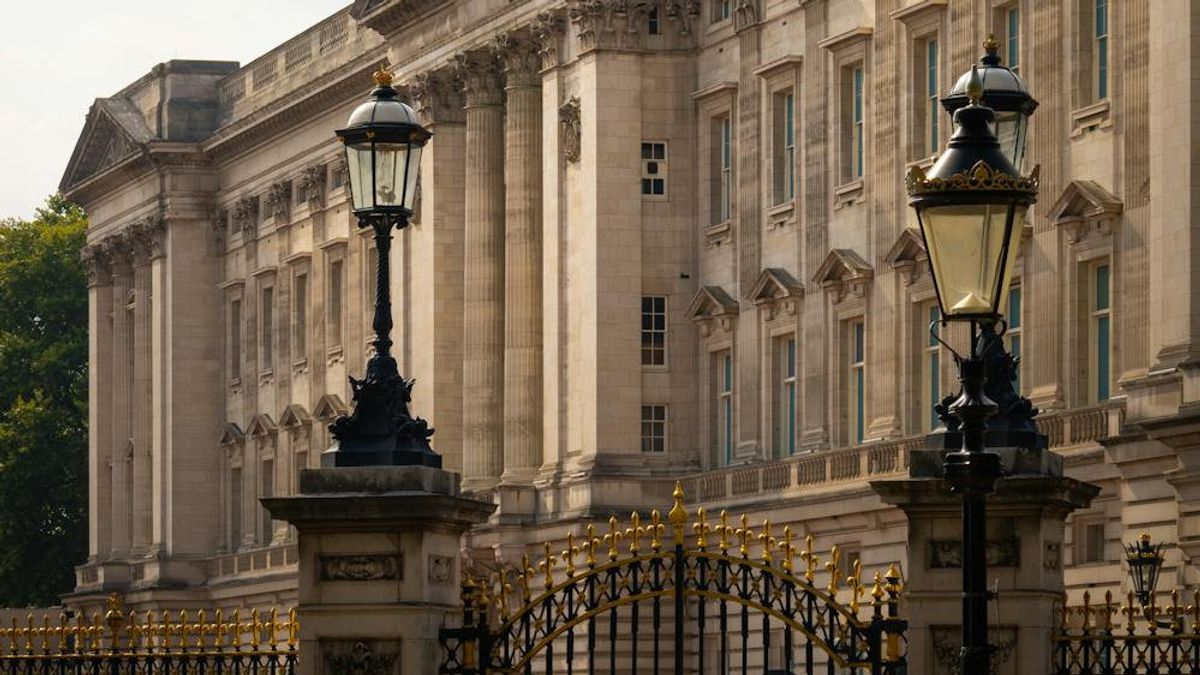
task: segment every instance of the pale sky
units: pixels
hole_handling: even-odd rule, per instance
[[[93,99],[112,95],[147,72],[156,64],[172,59],[232,60],[246,63],[349,4],[350,0],[0,0],[0,217],[29,217],[57,187]]]

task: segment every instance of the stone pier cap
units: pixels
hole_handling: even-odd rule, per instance
[[[425,466],[312,468],[300,472],[300,493],[294,496],[265,498],[261,501],[275,519],[284,520],[303,530],[314,531],[328,528],[343,532],[359,529],[373,531],[381,529],[436,526],[464,531],[471,526],[486,521],[496,508],[495,504],[462,496],[459,474]]]

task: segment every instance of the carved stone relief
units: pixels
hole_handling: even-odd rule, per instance
[[[371,640],[363,638],[355,640],[324,640],[320,641],[324,671],[327,675],[399,675],[400,643],[394,640]]]
[[[267,203],[271,213],[272,217],[279,221],[286,221],[288,218],[292,192],[291,182],[286,181],[273,183],[269,188],[267,194]]]
[[[686,37],[693,34],[695,21],[700,17],[701,11],[700,0],[677,0],[668,2],[666,10],[667,17],[671,19],[677,23],[679,35]]]
[[[449,583],[453,566],[453,560],[451,557],[435,555],[430,555],[428,561],[428,575],[429,581],[436,583]]]
[[[553,68],[561,63],[560,51],[562,38],[565,33],[566,20],[563,14],[557,10],[539,13],[534,22],[532,29],[543,69]]]
[[[235,201],[231,210],[231,214],[234,228],[238,231],[245,233],[253,232],[258,218],[258,197],[243,197]]]
[[[945,568],[962,568],[962,542],[958,540],[929,540],[929,566],[936,569]],[[988,540],[986,547],[986,559],[988,567],[1019,567],[1019,542],[1016,538],[1003,540]]]
[[[311,205],[319,206],[323,204],[323,199],[325,184],[326,170],[324,164],[317,164],[303,169],[296,181],[296,188],[302,198]]]
[[[960,665],[961,627],[947,627],[930,628],[935,666],[935,675],[961,675]],[[1018,635],[1017,628],[1010,626],[1002,626],[989,628],[989,644],[993,646],[989,667],[989,675],[1015,672],[1015,661],[1010,665],[1010,660],[1017,645]]]
[[[581,150],[581,105],[579,97],[572,97],[559,108],[560,128],[560,140],[562,147],[562,153],[567,162],[574,163],[579,161]]]
[[[568,6],[570,21],[577,27],[577,33],[581,52],[597,49],[630,49],[637,48],[646,17],[653,7],[652,3],[636,0],[578,0]]]
[[[320,579],[324,581],[363,581],[396,580],[402,578],[401,559],[398,554],[377,554],[371,555],[321,556],[319,560]]]

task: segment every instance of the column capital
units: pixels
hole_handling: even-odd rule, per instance
[[[128,226],[123,234],[128,241],[133,263],[140,266],[145,264],[164,255],[165,222],[160,216],[151,216],[142,220],[136,221]]]
[[[468,52],[460,52],[454,56],[454,69],[461,83],[465,96],[465,107],[490,106],[501,106],[503,101],[499,65],[493,50],[479,50]]]
[[[566,31],[566,14],[560,10],[553,10],[539,13],[534,22],[531,29],[533,37],[536,42],[541,62],[542,69],[551,69],[561,64],[561,49],[562,39]]]
[[[111,258],[106,246],[101,242],[85,245],[80,253],[80,257],[85,267],[88,280],[88,287],[111,285]]]
[[[500,34],[494,41],[492,46],[505,78],[505,88],[510,89],[520,87],[527,88],[541,86],[540,72],[542,61],[539,44],[528,29],[519,29]]]
[[[107,237],[98,244],[102,246],[109,263],[109,269],[113,279],[129,277],[132,273],[132,265],[134,261],[133,243],[127,231],[123,231]]]
[[[627,0],[581,0],[570,5],[569,14],[571,22],[575,24],[581,53],[596,49],[633,49],[638,47],[645,19],[651,10],[650,3]]]
[[[463,87],[458,76],[456,67],[452,66],[417,74],[409,85],[409,91],[417,111],[426,125],[448,124],[462,124],[466,118],[463,113],[464,99]]]

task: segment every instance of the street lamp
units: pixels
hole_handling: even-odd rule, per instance
[[[1158,576],[1164,561],[1163,551],[1164,543],[1152,544],[1149,534],[1143,532],[1136,542],[1126,545],[1126,559],[1136,595],[1142,606],[1150,605],[1158,580]]]
[[[352,206],[359,227],[372,227],[377,250],[373,353],[364,380],[350,379],[354,403],[353,412],[334,421],[329,427],[336,443],[321,456],[323,467],[410,465],[441,467],[441,457],[430,448],[429,439],[433,431],[423,419],[413,417],[408,410],[413,382],[402,377],[390,352],[392,327],[389,272],[391,230],[406,227],[412,214],[422,150],[432,134],[420,125],[413,109],[399,100],[397,91],[391,86],[393,75],[385,65],[373,74],[376,85],[368,100],[353,111],[346,127],[335,132],[346,148]]]
[[[943,321],[966,321],[972,325],[970,356],[963,357],[952,349],[960,368],[961,395],[948,408],[961,424],[962,448],[945,456],[943,474],[953,493],[962,495],[963,545],[963,588],[961,674],[987,675],[990,657],[987,634],[986,541],[986,499],[1001,474],[998,455],[986,451],[984,439],[988,420],[999,408],[985,393],[987,351],[1000,342],[976,340],[979,324],[993,325],[1001,321],[1000,308],[1007,290],[1026,211],[1036,199],[1038,168],[1024,178],[1002,151],[994,132],[995,112],[981,103],[983,89],[977,66],[972,68],[966,88],[969,103],[954,113],[955,131],[946,149],[928,173],[915,165],[905,176],[910,205],[915,209],[926,248]]]
[[[985,54],[980,58],[977,69],[983,88],[981,103],[994,111],[996,117],[991,129],[1000,142],[1001,150],[1018,171],[1022,167],[1029,119],[1039,104],[1030,94],[1026,83],[1020,76],[1002,64],[998,54],[999,44],[990,34],[984,43]],[[956,111],[970,103],[967,88],[972,74],[968,71],[960,77],[950,92],[941,102],[946,111],[953,117]]]

